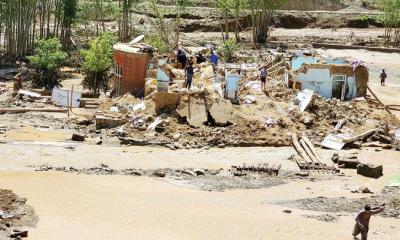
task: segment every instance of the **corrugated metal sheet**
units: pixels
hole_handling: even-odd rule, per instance
[[[145,81],[148,64],[149,58],[147,54],[140,53],[136,53],[124,52],[120,50],[114,49],[114,60],[116,64],[122,68],[122,75],[120,83],[120,94],[122,95],[128,93],[130,93],[137,97],[143,97],[145,90]]]

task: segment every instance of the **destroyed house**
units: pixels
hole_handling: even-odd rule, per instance
[[[116,96],[120,96],[129,93],[135,96],[140,98],[144,97],[145,89],[145,80],[149,61],[150,57],[149,54],[142,52],[140,48],[134,47],[127,44],[117,44],[113,46],[114,54],[113,52],[114,68],[114,74],[115,76],[113,85],[115,90]]]
[[[312,57],[302,57],[292,59],[292,71],[288,75],[286,79],[286,83],[288,87],[303,90],[307,89],[312,90],[324,97],[328,99],[336,98],[342,100],[348,100],[365,96],[367,91],[367,86],[369,75],[368,69],[359,61],[355,61],[349,62],[342,59],[320,59]]]

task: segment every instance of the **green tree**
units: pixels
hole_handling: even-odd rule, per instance
[[[98,93],[100,89],[106,90],[108,88],[108,84],[107,79],[108,73],[112,65],[113,45],[115,42],[115,37],[108,33],[104,33],[90,42],[90,48],[87,50],[82,50],[81,54],[84,60],[82,64],[82,69],[85,75],[83,85],[87,88],[91,90],[95,93]]]
[[[268,28],[271,22],[272,17],[276,10],[282,7],[286,0],[248,0],[248,4],[251,12],[252,25],[253,31],[253,43],[266,43],[268,35]]]
[[[385,27],[385,44],[388,45],[392,43],[396,46],[400,45],[400,0],[379,0],[378,5],[382,13],[380,17],[380,18],[383,23]]]
[[[78,8],[77,3],[78,5],[78,0],[63,0],[64,4],[63,9],[63,15],[61,33],[61,43],[62,41],[64,47],[66,48],[70,46],[71,42],[71,31],[72,26],[76,19],[77,15]]]
[[[225,41],[224,40],[223,46],[222,44],[221,50],[225,59],[227,62],[231,61],[234,55],[240,48],[240,47],[236,41],[235,39],[229,39]]]
[[[191,2],[188,0],[175,0],[176,21],[176,31],[175,29],[176,35],[176,47],[178,47],[179,43],[180,35],[181,17],[184,12],[189,4]]]
[[[62,64],[64,64],[68,56],[67,53],[62,51],[62,45],[57,38],[53,38],[45,40],[38,40],[35,45],[34,55],[28,57],[30,64],[36,68],[37,76],[35,84],[38,87],[44,87],[47,89],[51,89],[59,84],[59,69]]]

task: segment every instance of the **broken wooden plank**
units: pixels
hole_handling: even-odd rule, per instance
[[[371,89],[368,85],[367,88],[369,91],[375,98],[385,109],[388,113],[392,114],[392,113],[389,109],[377,96]]]
[[[372,129],[358,135],[351,137],[352,138],[343,139],[343,143],[345,143],[345,144],[357,141],[369,136],[377,132],[378,132],[379,129],[375,128],[377,129]]]
[[[18,113],[35,112],[49,112],[62,113],[66,113],[67,111],[67,109],[63,109],[47,108],[38,108],[34,109],[30,108],[15,108],[11,109],[3,108],[1,109],[0,110],[0,114],[8,113],[13,114]]]
[[[292,134],[292,139],[293,145],[296,150],[298,153],[307,163],[312,164],[313,161],[311,159],[307,154],[304,149],[303,149],[298,141],[297,135],[296,134]]]
[[[303,135],[302,138],[310,150],[313,155],[314,155],[318,162],[322,165],[325,165],[322,162],[320,155],[319,155],[314,146],[307,136]]]

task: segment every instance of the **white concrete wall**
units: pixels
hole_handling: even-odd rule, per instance
[[[302,73],[296,76],[296,81],[298,81],[302,83],[302,90],[307,89],[314,90],[320,94],[322,96],[328,99],[332,98],[332,82],[329,69],[308,69],[308,71],[306,74]]]
[[[332,87],[333,81],[329,69],[308,69],[308,72],[306,74],[302,73],[296,76],[295,75],[296,81],[302,82],[302,90],[307,89],[314,90],[322,96],[328,99],[332,98]],[[349,91],[346,97],[348,99],[355,98],[356,94],[355,77],[353,76],[348,76],[347,79],[348,81]]]

